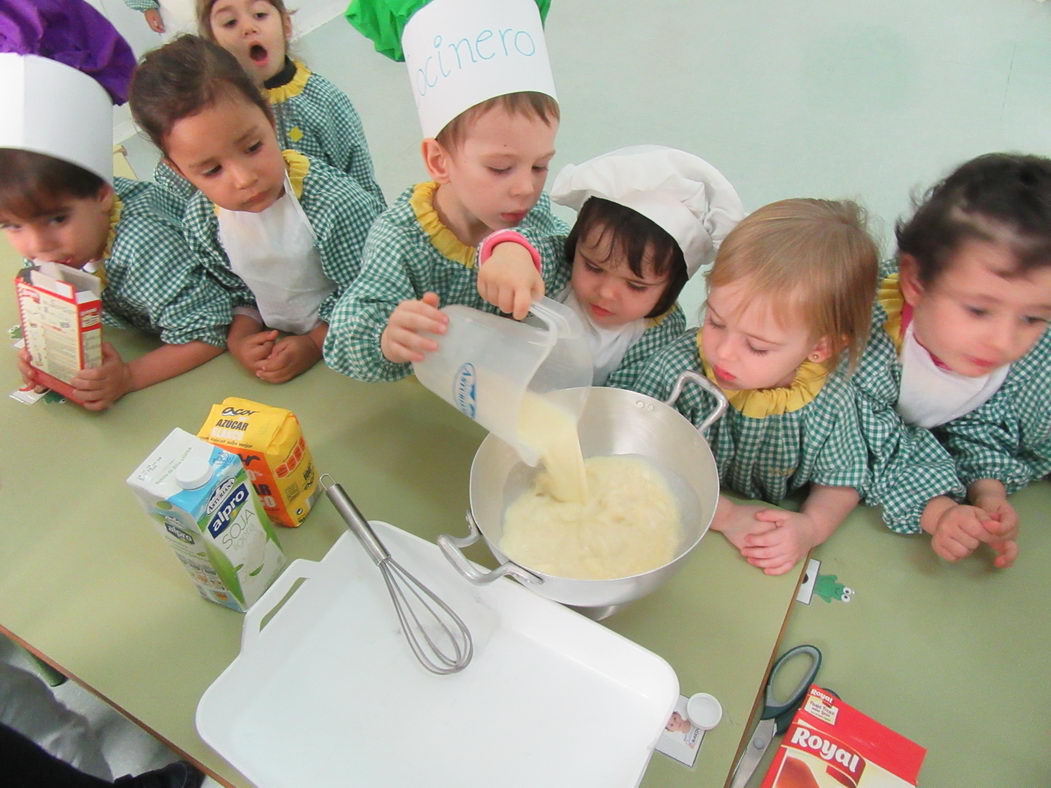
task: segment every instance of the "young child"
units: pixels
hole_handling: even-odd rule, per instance
[[[383,203],[385,199],[375,179],[372,161],[361,120],[349,98],[329,81],[288,56],[287,50],[292,31],[291,17],[282,0],[201,0],[197,6],[199,34],[233,54],[252,80],[263,92],[271,107],[281,148],[294,150],[348,174],[366,191]],[[162,162],[155,173],[155,180],[189,199],[192,194],[192,186]]]
[[[572,307],[581,319],[593,353],[593,384],[630,388],[648,358],[686,331],[686,319],[676,300],[684,285],[697,270],[710,264],[723,238],[745,214],[738,195],[722,174],[704,160],[682,151],[660,146],[633,146],[599,156],[580,165],[568,165],[556,176],[551,198],[580,212],[565,242],[565,264],[571,268],[570,285],[554,297]],[[535,269],[526,261],[516,270],[510,260],[498,274],[485,278],[498,256],[515,247],[501,243],[483,263],[479,282],[483,297],[498,304],[501,292],[513,300],[519,281],[529,293],[544,287]]]
[[[877,249],[865,230],[861,209],[853,203],[795,198],[770,204],[749,215],[725,238],[708,277],[709,294],[702,328],[689,332],[648,361],[634,389],[665,400],[683,370],[699,371],[724,392],[731,406],[707,436],[716,458],[722,485],[746,496],[776,503],[795,490],[809,486],[809,493],[800,513],[740,505],[721,496],[712,528],[723,533],[750,563],[769,574],[783,574],[832,533],[865,492],[868,476],[865,446],[859,430],[848,374],[865,340],[877,271]],[[700,387],[686,386],[675,406],[696,425],[705,419],[714,407],[714,399]]]
[[[1051,160],[1033,156],[990,154],[969,161],[931,189],[910,220],[897,226],[898,259],[885,266],[872,321],[871,337],[855,379],[867,419],[894,407],[912,430],[933,429],[952,451],[971,506],[955,507],[947,496],[932,500],[920,522],[888,523],[895,531],[931,533],[934,552],[951,562],[965,557],[986,542],[996,552],[995,566],[1008,567],[1017,555],[1017,516],[1005,497],[1051,469],[1048,432],[1051,427],[1042,384],[1051,368],[1047,327],[1051,314]],[[896,457],[881,432],[865,432],[874,460],[874,475],[896,477]],[[939,515],[944,508],[957,516]]]
[[[76,124],[55,123],[46,109],[35,112],[20,105],[4,107],[8,120],[0,134],[0,223],[9,241],[25,259],[53,262],[91,271],[102,279],[103,321],[109,325],[138,328],[159,336],[164,345],[126,363],[109,343],[103,343],[103,365],[82,371],[72,382],[77,400],[93,411],[107,408],[123,395],[178,375],[222,353],[232,305],[222,289],[204,277],[185,244],[177,221],[159,210],[156,186],[112,177],[112,105],[124,102],[134,61],[130,48],[106,19],[80,0],[61,3],[9,4],[0,15],[17,29],[34,31],[35,39],[21,41],[14,52],[0,54],[3,94],[12,96],[47,92],[53,104],[77,113]],[[31,383],[28,354],[23,351],[20,363],[24,377]],[[63,64],[77,61],[87,74]],[[4,47],[17,42],[7,38]]]
[[[410,364],[438,346],[430,334],[443,334],[446,317],[438,305],[459,304],[496,311],[478,293],[476,247],[495,230],[517,227],[540,252],[535,264],[542,269],[549,289],[558,291],[569,278],[558,263],[558,240],[568,229],[551,215],[549,199],[542,193],[559,119],[539,15],[532,0],[496,4],[481,0],[457,1],[451,14],[447,0],[435,0],[405,17],[383,9],[382,4],[352,3],[347,15],[383,48],[406,58],[423,131],[422,155],[432,181],[408,188],[374,224],[366,244],[362,272],[335,309],[325,348],[326,363],[340,372],[365,381],[394,381],[410,373]],[[441,69],[435,64],[434,41],[467,42],[446,62],[440,52]],[[486,36],[499,29],[518,31],[504,46]],[[403,28],[405,32],[391,43],[382,34]]]
[[[185,36],[143,57],[130,88],[133,116],[164,154],[166,161],[200,190],[187,205],[184,231],[191,248],[215,278],[234,294],[240,306],[228,333],[228,348],[246,368],[268,383],[285,382],[319,361],[332,307],[357,274],[366,232],[383,205],[375,196],[364,191],[356,181],[317,160],[279,148],[269,106],[230,52],[197,37]]]
[[[162,36],[162,40],[166,41],[182,33],[194,33],[196,29],[195,0],[124,0],[125,4],[132,10],[141,12],[148,27],[154,32]]]

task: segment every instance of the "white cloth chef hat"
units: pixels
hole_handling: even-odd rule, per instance
[[[557,99],[539,11],[535,0],[432,0],[412,15],[402,31],[401,43],[424,138],[434,137],[454,118],[471,107],[493,97],[516,92],[539,92]]]
[[[670,234],[683,252],[689,276],[712,262],[723,239],[745,215],[742,203],[735,189],[720,171],[703,159],[678,149],[653,145],[624,147],[577,165],[567,165],[557,174],[550,196],[558,203],[579,211],[589,197],[600,197],[632,209],[645,216]]]

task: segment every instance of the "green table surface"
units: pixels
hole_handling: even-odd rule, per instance
[[[249,783],[199,738],[194,727],[194,711],[203,692],[238,653],[242,615],[200,599],[177,559],[156,532],[124,480],[174,426],[196,433],[213,403],[235,395],[291,409],[298,415],[317,466],[343,484],[367,517],[389,522],[432,540],[441,532],[464,534],[470,461],[485,432],[411,379],[395,384],[360,384],[320,366],[280,387],[259,383],[226,354],[183,376],[127,397],[106,413],[90,413],[70,403],[24,405],[5,397],[0,405],[5,450],[0,455],[0,546],[6,565],[0,579],[0,629],[101,697],[226,784]],[[768,579],[744,563],[725,539],[709,533],[668,584],[609,619],[606,625],[667,659],[678,675],[683,694],[710,691],[724,704],[724,721],[705,737],[694,770],[655,753],[644,780],[645,785],[720,785],[728,775],[782,631],[801,572]],[[280,538],[290,558],[320,559],[345,528],[329,503],[322,501],[299,529],[281,529]],[[112,330],[107,336],[129,359],[153,346],[151,339]],[[9,392],[20,384],[11,349],[0,371],[0,384]],[[8,326],[17,320],[10,299],[0,309]],[[484,548],[477,546],[467,554],[492,566]]]

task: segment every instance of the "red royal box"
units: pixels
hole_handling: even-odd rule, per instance
[[[899,788],[916,785],[926,749],[879,723],[828,692],[813,684],[786,733],[760,788]]]

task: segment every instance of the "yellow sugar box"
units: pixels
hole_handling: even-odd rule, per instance
[[[317,474],[310,451],[306,444],[297,418],[291,411],[236,397],[229,397],[212,407],[209,415],[197,435],[217,446],[239,455],[257,494],[273,523],[288,527],[298,527],[307,516],[319,491]]]

